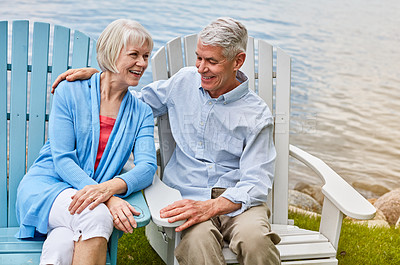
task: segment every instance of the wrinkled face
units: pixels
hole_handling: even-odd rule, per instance
[[[116,66],[119,72],[118,77],[118,79],[122,86],[134,86],[138,85],[139,81],[148,65],[148,60],[151,52],[149,49],[148,45],[139,46],[128,44],[126,47],[122,48],[118,58],[116,62]]]
[[[203,88],[209,93],[211,97],[216,98],[225,93],[233,89],[237,86],[236,73],[240,66],[237,68],[237,62],[236,58],[232,60],[228,60],[223,54],[223,48],[218,46],[203,45],[200,39],[197,44],[196,55],[197,55],[196,66],[198,69],[198,71],[201,75],[201,84]]]

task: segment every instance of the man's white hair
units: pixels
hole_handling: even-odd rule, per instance
[[[208,25],[199,33],[198,37],[203,45],[218,46],[224,48],[223,54],[228,60],[232,60],[237,54],[242,52],[246,52],[246,48],[247,44],[248,36],[246,27],[243,24],[236,20],[228,17],[222,17],[212,22]]]

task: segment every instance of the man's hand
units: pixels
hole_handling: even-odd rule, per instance
[[[176,228],[175,231],[179,232],[193,225],[206,221],[215,216],[232,212],[241,208],[241,204],[236,204],[227,199],[223,197],[220,197],[216,199],[212,199],[205,201],[196,201],[187,199],[178,201],[164,208],[160,212],[160,217],[165,218],[170,218],[167,220],[171,223],[182,220],[187,220],[184,224]]]
[[[61,74],[57,77],[52,85],[52,88],[51,93],[54,94],[55,90],[55,89],[61,81],[66,80],[68,81],[83,80],[89,79],[92,75],[98,72],[98,70],[94,68],[81,68],[77,69],[70,69],[65,72]]]

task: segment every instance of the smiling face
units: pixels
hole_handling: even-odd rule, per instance
[[[119,85],[125,87],[138,85],[139,81],[148,65],[148,60],[151,52],[148,45],[139,46],[137,45],[128,44],[127,46],[122,48],[118,58],[115,64],[119,72],[114,74],[117,77]]]
[[[239,53],[233,60],[228,60],[223,54],[223,47],[217,46],[203,45],[199,39],[197,46],[196,53],[197,56],[196,65],[201,76],[201,86],[209,93],[212,98],[216,98],[223,94],[232,90],[241,83],[236,79],[236,71],[240,68],[244,61],[245,55],[244,53]]]

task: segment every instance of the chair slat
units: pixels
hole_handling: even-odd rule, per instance
[[[19,183],[25,173],[26,159],[26,126],[27,94],[27,76],[28,54],[28,43],[29,25],[28,21],[14,21],[12,31],[12,54],[11,58],[12,62],[11,85],[11,92],[10,101],[11,105],[10,114],[10,133],[9,168],[9,195],[8,208],[9,212],[8,221],[8,226],[14,226],[18,225],[16,220],[15,211],[16,191]]]
[[[27,254],[23,253],[22,254],[18,253],[14,254],[9,254],[1,255],[0,258],[0,264],[22,264],[26,265],[35,264],[39,264],[40,260],[40,253],[31,253]]]
[[[168,78],[167,64],[166,60],[166,56],[165,51],[166,53],[165,47],[163,46],[155,53],[151,59],[153,81],[162,80],[167,80]]]
[[[185,65],[188,66],[195,66],[196,60],[197,60],[196,51],[198,35],[196,34],[191,34],[193,35],[188,35],[184,37],[184,47]]]
[[[275,143],[277,155],[275,170],[274,188],[273,213],[273,223],[282,224],[287,224],[288,218],[287,216],[288,212],[288,168],[289,146],[289,128],[290,106],[290,87],[291,78],[290,74],[291,64],[291,58],[279,48],[277,49],[276,100],[275,123]]]
[[[96,42],[97,41],[92,40],[92,47],[91,58],[90,67],[96,68],[96,69],[100,70],[100,68],[97,61],[96,43]]]
[[[318,243],[312,243],[298,244],[280,245],[276,245],[280,253],[282,261],[287,260],[311,259],[334,257],[336,256],[336,251],[333,247],[330,242],[322,242]]]
[[[169,72],[170,76],[174,75],[177,72],[183,67],[183,59],[182,48],[181,39],[182,38],[178,37],[168,42],[166,46],[167,46],[168,62]]]
[[[75,30],[74,37],[73,49],[72,62],[71,64],[72,68],[78,68],[87,67],[88,65],[89,51],[89,47],[90,41],[89,37],[79,31]]]
[[[28,153],[27,168],[29,168],[37,157],[44,143],[46,106],[47,86],[47,72],[48,62],[49,40],[50,25],[47,23],[42,23],[36,22],[34,25],[33,39],[32,58],[32,71],[31,75],[29,120],[28,145]]]
[[[54,28],[53,52],[52,61],[52,66],[51,83],[55,83],[54,82],[57,76],[64,72],[68,69],[69,50],[70,34],[70,29],[59,25],[55,25]],[[52,96],[50,94],[50,100],[49,104],[48,109],[51,110]]]
[[[70,34],[70,29],[55,24],[54,29],[53,51],[52,62],[52,77],[51,82],[52,84],[58,75],[64,72],[68,69],[69,48]]]
[[[6,227],[7,225],[7,159],[7,55],[8,25],[8,21],[1,21],[0,24],[0,227]]]
[[[281,236],[281,242],[278,244],[283,245],[292,244],[309,243],[328,242],[328,239],[322,235],[320,234],[312,234],[308,235],[293,235]]]
[[[321,259],[309,260],[305,259],[307,260],[284,261],[280,264],[283,265],[338,265],[338,262],[336,258],[319,258]]]
[[[248,76],[249,80],[249,89],[255,91],[255,56],[254,39],[253,37],[249,37],[248,39],[246,51],[246,58],[244,63],[240,70],[242,71]]]
[[[168,72],[167,68],[166,53],[165,55],[166,50],[164,46],[155,53],[151,60],[152,69],[153,75],[153,81],[164,80],[168,79]],[[168,113],[157,118],[159,138],[160,143],[174,143],[175,142],[172,136],[168,118]],[[165,144],[160,145],[161,158],[161,162],[162,166],[161,169],[166,165],[173,152],[172,148],[168,148],[169,146],[165,146]],[[163,170],[160,171],[160,177],[162,177]]]
[[[273,46],[263,40],[259,40],[258,45],[258,93],[261,98],[267,103],[271,111],[273,111]]]

